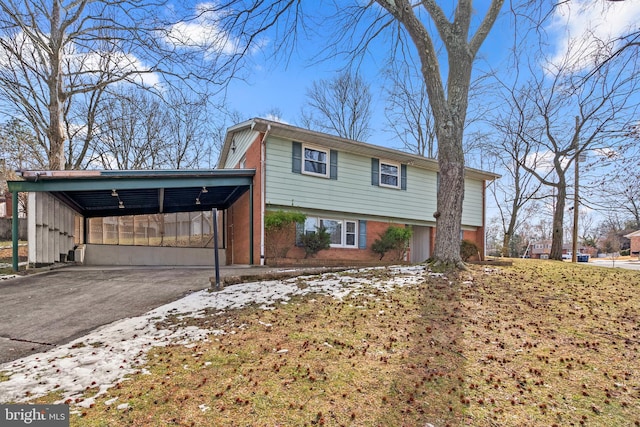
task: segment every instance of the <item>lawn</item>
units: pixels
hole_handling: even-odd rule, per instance
[[[512,267],[471,266],[456,279],[424,273],[409,285],[393,287],[411,274],[403,270],[375,269],[332,274],[332,280],[348,282],[365,277],[388,287],[365,287],[340,299],[318,293],[297,297],[268,311],[255,306],[234,310],[214,310],[198,317],[174,315],[164,319],[159,326],[172,329],[197,326],[225,332],[203,341],[154,348],[148,352],[145,365],[118,383],[87,408],[73,407],[84,398],[71,399],[73,426],[145,426],[149,425],[218,426],[563,426],[640,426],[640,272],[547,261],[515,260]],[[60,398],[60,392],[36,400],[48,403]],[[297,285],[304,289],[308,278],[298,278]],[[88,389],[85,396],[95,395],[95,389]]]

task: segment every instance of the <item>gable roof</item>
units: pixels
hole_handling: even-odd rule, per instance
[[[631,233],[624,235],[624,237],[629,238],[636,237],[640,237],[640,230],[638,230]]]
[[[439,168],[437,160],[381,146],[352,140],[324,133],[306,129],[275,121],[259,118],[254,118],[228,128],[218,165],[224,165],[227,159],[233,138],[235,133],[249,129],[262,133],[269,131],[269,135],[300,142],[321,145],[328,148],[365,156],[381,158],[437,172]],[[465,168],[466,177],[484,180],[494,180],[501,175],[472,168]]]

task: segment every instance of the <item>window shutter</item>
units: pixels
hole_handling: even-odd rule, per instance
[[[302,153],[302,147],[301,143],[297,142],[292,142],[292,173],[301,173]]]
[[[403,164],[401,166],[401,188],[402,190],[406,190],[407,188],[407,165]]]
[[[371,158],[371,180],[372,180],[371,184],[375,186],[379,186],[379,159],[375,158]]]
[[[330,150],[330,179],[337,180],[338,174],[338,152],[334,150]]]
[[[365,249],[367,248],[366,235],[366,225],[367,221],[365,220],[360,220],[359,223],[358,228],[359,232],[358,243],[358,248],[361,249]]]

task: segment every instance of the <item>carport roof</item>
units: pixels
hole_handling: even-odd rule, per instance
[[[18,171],[23,180],[8,181],[10,192],[48,192],[86,217],[98,217],[197,211],[207,211],[213,208],[227,209],[252,186],[255,169],[216,169],[212,170],[94,171]]]

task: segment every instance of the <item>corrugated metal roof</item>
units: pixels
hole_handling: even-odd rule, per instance
[[[225,170],[170,170],[134,171],[21,171],[22,180],[8,181],[9,191],[40,192],[48,192],[73,208],[86,217],[97,217],[197,211],[207,211],[214,208],[225,209],[232,205],[239,197],[251,188],[255,173],[255,169],[227,169]]]

